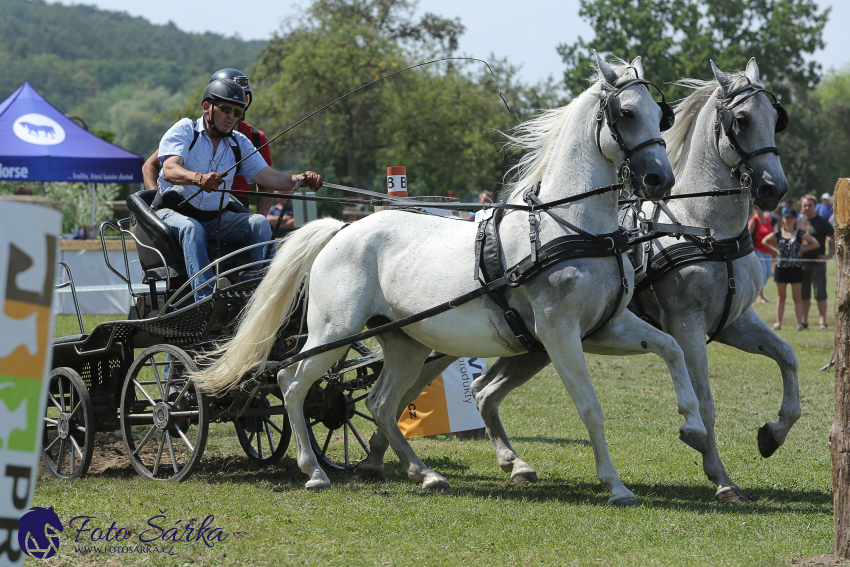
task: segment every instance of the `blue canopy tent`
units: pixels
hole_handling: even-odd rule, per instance
[[[110,143],[94,135],[56,109],[28,83],[25,83],[0,105],[0,180],[31,181],[83,182],[91,184],[92,202],[92,225],[94,221],[94,183],[142,183],[141,167],[144,161],[142,157]]]
[[[0,105],[0,180],[80,182],[95,183],[142,183],[141,168],[144,161],[142,157],[110,143],[92,134],[56,109],[28,83],[25,83]]]

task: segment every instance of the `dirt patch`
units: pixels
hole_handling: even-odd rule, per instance
[[[90,477],[122,477],[135,476],[136,474],[129,460],[125,455],[123,440],[120,432],[113,431],[111,432],[96,432],[95,441],[91,464],[85,476]],[[39,470],[39,479],[43,480],[53,478],[41,459]]]
[[[827,554],[818,556],[792,558],[788,563],[789,565],[809,567],[810,566],[850,566],[850,560],[840,558],[832,554]]]

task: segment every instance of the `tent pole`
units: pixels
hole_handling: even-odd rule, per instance
[[[95,221],[95,187],[96,187],[95,183],[91,183],[91,226],[94,227]]]

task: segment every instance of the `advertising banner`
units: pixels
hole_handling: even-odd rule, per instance
[[[51,357],[51,344],[54,322],[51,306],[58,244],[61,226],[61,213],[51,202],[31,197],[0,197],[0,566],[23,564],[24,550],[40,552],[42,533],[21,543],[18,525],[31,506],[39,460],[41,456],[41,439]]]
[[[417,399],[408,406],[399,421],[400,429],[406,438],[452,433],[482,428],[484,423],[476,407],[475,401],[470,391],[470,384],[483,373],[487,362],[485,358],[459,358],[446,369],[443,374],[426,387]]]

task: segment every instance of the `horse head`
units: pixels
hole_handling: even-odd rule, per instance
[[[751,201],[762,210],[772,211],[788,191],[788,184],[779,159],[779,150],[775,147],[774,136],[788,125],[788,114],[771,92],[763,88],[760,82],[759,71],[755,58],[751,58],[744,73],[730,76],[718,69],[712,60],[711,66],[718,84],[712,109],[715,114],[713,125],[717,148],[720,158],[730,169],[732,176],[739,176],[742,188],[749,189]]]
[[[596,58],[599,81],[599,109],[596,116],[597,124],[597,146],[606,159],[617,165],[620,177],[629,181],[637,194],[646,199],[655,200],[662,198],[675,183],[674,174],[666,153],[661,133],[673,125],[674,113],[663,97],[660,102],[655,101],[648,87],[659,88],[645,79],[641,58],[637,57],[629,64],[618,71],[596,54]]]

